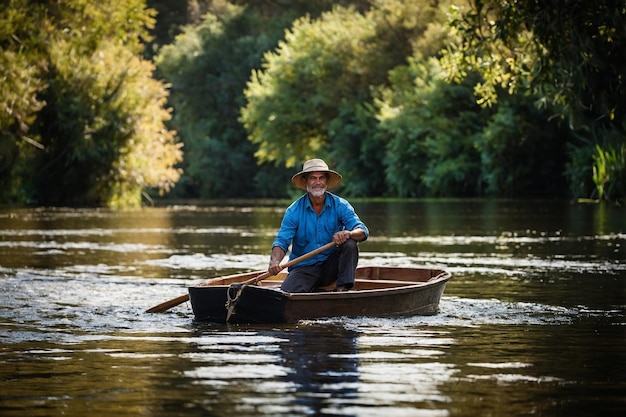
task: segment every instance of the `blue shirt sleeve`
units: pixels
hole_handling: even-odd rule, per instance
[[[273,243],[272,247],[277,246],[287,253],[290,245],[295,235],[297,229],[298,219],[298,215],[295,213],[298,211],[297,206],[302,198],[300,198],[294,202],[287,208],[283,217],[279,231]]]

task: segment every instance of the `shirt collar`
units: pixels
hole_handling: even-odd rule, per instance
[[[329,199],[330,193],[327,191],[325,192],[324,207],[329,207],[330,205],[330,197]],[[312,209],[312,204],[308,193],[304,195],[306,202],[306,207]]]

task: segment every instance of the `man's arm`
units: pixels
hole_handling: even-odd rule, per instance
[[[276,275],[281,272],[283,268],[280,265],[280,263],[286,254],[284,250],[278,246],[273,246],[272,250],[268,269],[268,273],[272,276]]]
[[[365,239],[366,235],[365,231],[359,227],[358,227],[350,231],[350,238],[358,242],[359,242]]]

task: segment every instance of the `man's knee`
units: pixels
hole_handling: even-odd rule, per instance
[[[345,243],[341,245],[341,253],[351,255],[358,254],[358,246],[356,241],[351,239],[350,239],[345,242]]]
[[[352,239],[349,239],[343,244],[347,246],[345,247],[350,250],[357,250],[358,248],[357,241],[356,241]]]
[[[308,292],[309,291],[308,287],[306,287],[302,281],[295,280],[293,279],[291,280],[285,279],[281,285],[281,290],[285,292],[296,293],[304,292]]]
[[[313,288],[318,278],[319,273],[317,273],[315,267],[309,267],[305,266],[305,267],[298,268],[289,272],[287,276],[281,285],[281,290],[294,293],[303,292],[310,292]]]

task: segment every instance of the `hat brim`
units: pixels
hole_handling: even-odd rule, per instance
[[[323,172],[328,173],[329,177],[326,186],[327,190],[330,190],[338,186],[342,181],[342,175],[332,170],[323,170],[321,171],[302,171],[294,175],[291,180],[292,185],[296,188],[305,191],[307,190],[305,175],[309,173],[314,172]]]

